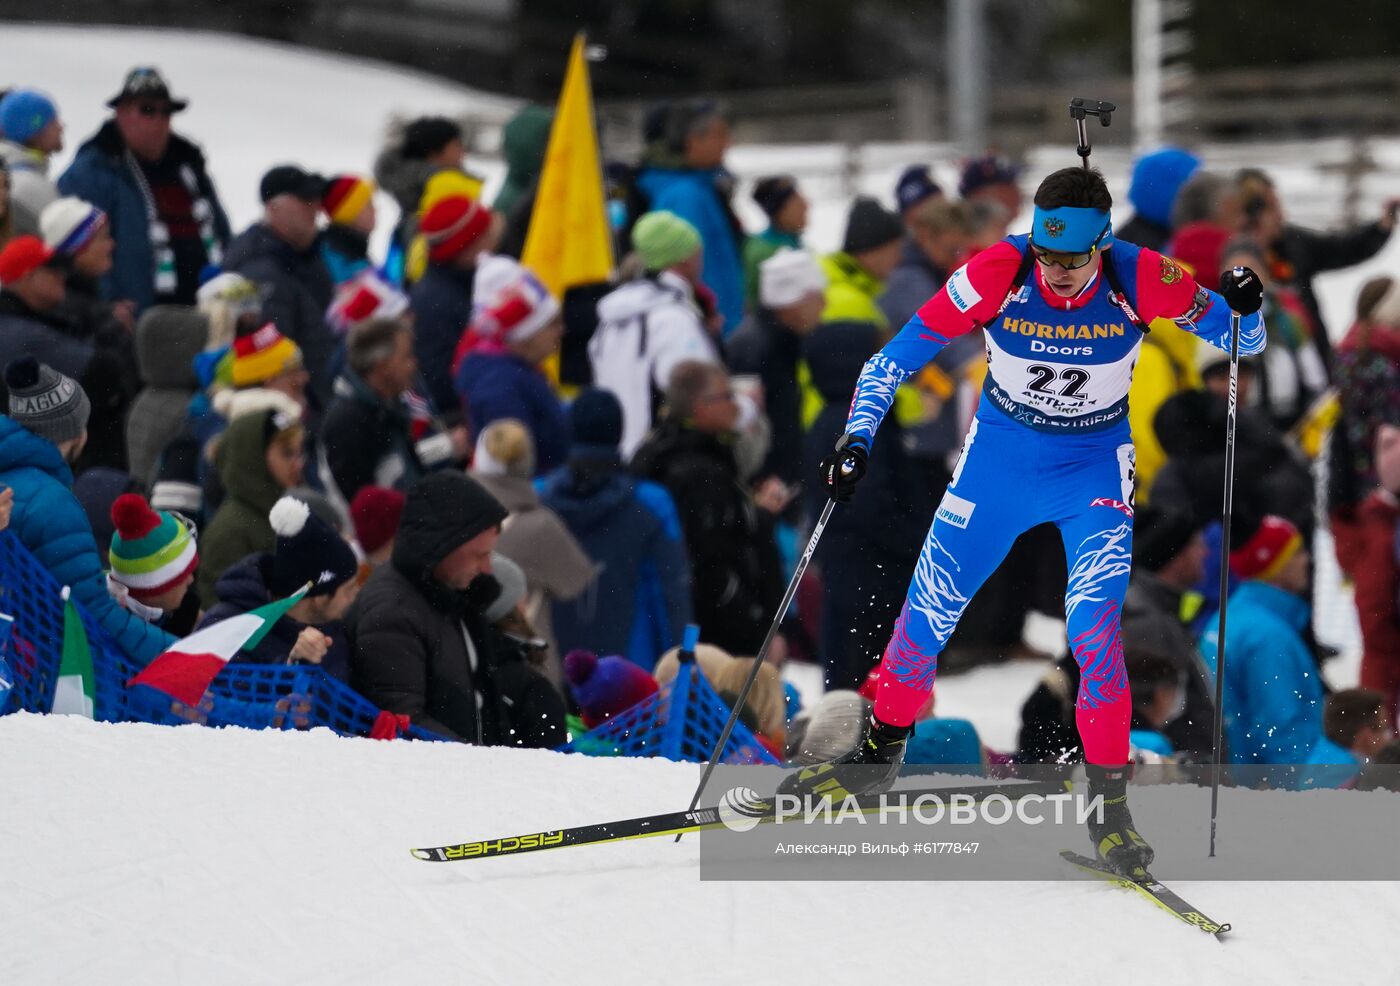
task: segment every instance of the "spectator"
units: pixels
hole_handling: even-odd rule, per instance
[[[1363,766],[1372,760],[1392,739],[1391,717],[1387,716],[1385,699],[1380,693],[1366,688],[1348,688],[1327,696],[1324,706],[1322,735],[1306,760],[1309,769],[1301,773],[1302,787],[1334,788],[1351,786]]]
[[[615,655],[599,658],[595,652],[577,648],[565,655],[563,669],[570,694],[580,711],[582,724],[585,729],[591,730],[656,694],[659,686],[653,676],[624,657]]]
[[[802,250],[801,236],[806,227],[810,202],[798,190],[795,178],[784,175],[759,179],[751,196],[769,218],[770,226],[762,232],[748,237],[744,242],[743,260],[746,289],[745,299],[747,307],[752,308],[758,303],[761,264],[781,249]]]
[[[41,214],[40,227],[45,246],[65,262],[67,268],[64,316],[79,337],[96,340],[109,348],[124,344],[126,361],[131,365],[134,385],[134,359],[131,353],[130,335],[136,322],[130,305],[110,303],[101,297],[101,280],[113,267],[114,245],[105,213],[80,199],[67,197],[53,201]]]
[[[201,601],[192,588],[199,561],[195,533],[192,523],[177,515],[152,509],[143,496],[128,492],[116,498],[109,511],[114,533],[110,536],[108,591],[118,603],[140,618],[159,627],[178,639],[193,633],[201,609]]]
[[[532,216],[538,180],[542,171],[553,121],[553,110],[537,105],[525,105],[501,129],[501,153],[507,168],[506,177],[492,204],[493,211],[505,218],[505,227],[497,252],[518,259],[522,254]]]
[[[198,310],[180,306],[161,305],[148,309],[139,320],[135,335],[137,363],[145,386],[135,397],[126,421],[126,440],[131,475],[148,488],[154,484],[161,453],[183,430],[188,406],[199,390],[194,364],[207,339],[208,321]]]
[[[410,291],[416,333],[414,350],[422,370],[428,398],[439,413],[456,415],[460,410],[452,379],[453,357],[461,338],[472,319],[474,303],[474,284],[479,257],[489,247],[490,212],[473,199],[456,196],[444,199],[423,216],[422,231],[428,242],[428,268]]]
[[[142,666],[174,642],[171,636],[128,612],[110,597],[87,515],[72,493],[72,466],[84,448],[90,403],[79,383],[27,355],[11,361],[5,368],[9,415],[0,419],[0,484],[15,490],[9,528],[57,582],[71,587],[73,599],[82,606],[130,659]]]
[[[928,165],[913,165],[906,168],[902,173],[896,184],[895,197],[901,218],[908,224],[912,209],[927,201],[942,198],[944,193],[939,185],[933,179]]]
[[[187,107],[187,100],[172,98],[166,81],[155,68],[138,67],[128,72],[120,92],[106,103],[115,113],[77,152],[74,160],[58,182],[59,192],[90,202],[108,216],[116,245],[116,264],[104,280],[104,298],[131,304],[135,315],[156,303],[193,304],[203,268],[221,263],[231,235],[228,221],[206,168],[201,149],[171,130],[171,117]]]
[[[660,653],[679,642],[684,625],[690,621],[689,573],[680,523],[673,500],[663,486],[631,477],[623,470],[619,448],[623,431],[622,409],[612,392],[589,388],[570,407],[571,445],[568,464],[539,481],[542,504],[556,512],[598,568],[593,588],[577,599],[553,606],[553,626],[561,651],[582,647],[607,654],[622,654],[649,672]]]
[[[0,170],[8,170],[10,207],[15,235],[36,235],[40,233],[39,218],[44,209],[58,197],[58,191],[48,172],[52,156],[63,150],[64,127],[51,97],[35,89],[12,89],[0,98]]]
[[[1303,228],[1288,222],[1272,181],[1262,170],[1242,169],[1236,177],[1244,214],[1244,233],[1266,252],[1269,262],[1267,274],[1280,285],[1290,287],[1297,292],[1316,329],[1315,338],[1325,364],[1331,369],[1332,359],[1329,336],[1313,286],[1316,274],[1357,265],[1375,255],[1387,242],[1394,227],[1400,199],[1387,200],[1377,221],[1340,232],[1326,234]]]
[[[622,407],[624,427],[621,448],[624,459],[630,458],[652,427],[654,412],[677,364],[687,360],[716,360],[714,348],[707,335],[694,295],[703,263],[702,242],[695,227],[671,212],[653,212],[640,217],[631,233],[634,247],[646,276],[625,282],[598,302],[598,325],[588,347],[595,385],[615,393]]]
[[[1008,224],[1017,220],[1022,209],[1023,199],[1018,183],[1020,169],[1005,159],[995,156],[986,156],[968,161],[961,174],[959,184],[959,196],[969,202],[985,199],[996,201],[1005,209]]]
[[[842,250],[823,258],[822,265],[828,279],[827,304],[822,317],[823,322],[867,322],[876,326],[884,339],[899,326],[891,326],[876,300],[884,289],[885,282],[899,264],[903,249],[904,227],[899,218],[871,198],[857,197],[850,210]]]
[[[968,253],[969,258],[1001,241],[1006,236],[1012,216],[1003,204],[990,198],[979,198],[966,203],[968,221],[971,231]]]
[[[543,371],[544,360],[558,353],[563,327],[559,303],[532,272],[508,257],[489,256],[482,259],[475,276],[473,317],[460,345],[454,373],[454,385],[467,418],[474,441],[491,422],[509,418],[523,422],[532,437],[538,456],[538,470],[548,471],[562,464],[567,453],[567,427],[564,411]]]
[[[244,393],[258,389],[281,393],[297,405],[303,418],[306,414],[308,403],[307,389],[310,377],[302,350],[278,330],[274,323],[269,322],[254,332],[236,337],[230,352],[229,374],[234,393]],[[216,400],[215,407],[227,406],[224,401]]]
[[[704,245],[703,283],[713,294],[722,322],[721,333],[727,335],[737,327],[743,316],[745,295],[744,272],[741,253],[745,233],[732,208],[734,177],[724,168],[724,157],[730,145],[730,123],[717,104],[705,99],[672,104],[666,112],[664,136],[644,150],[642,166],[637,177],[638,188],[650,199],[650,210],[671,212],[692,224]]]
[[[780,758],[785,744],[786,712],[783,687],[777,667],[766,662],[760,668],[741,711],[741,719],[771,753]],[[696,647],[694,655],[696,665],[705,679],[728,707],[732,708],[756,658],[732,655],[717,645],[702,643]],[[663,687],[676,679],[681,670],[678,648],[673,648],[661,656],[653,673],[655,680]]]
[[[637,453],[631,465],[635,474],[665,485],[678,507],[692,569],[692,609],[709,642],[736,653],[756,654],[760,648],[781,592],[772,535],[772,519],[786,504],[767,503],[761,513],[741,483],[732,445],[740,411],[726,370],[709,363],[691,361],[678,365],[667,389],[667,415]]]
[[[805,477],[802,455],[803,423],[799,379],[803,340],[818,326],[825,303],[826,277],[816,260],[806,251],[781,249],[759,265],[759,305],[730,338],[726,347],[729,365],[733,374],[758,378],[762,385],[763,408],[772,426],[772,439],[767,457],[757,473],[758,478],[776,477],[789,486],[800,484]]]
[[[1217,284],[1222,270],[1221,252],[1227,242],[1236,236],[1243,220],[1240,195],[1235,184],[1219,175],[1199,170],[1181,186],[1172,210],[1172,235],[1163,251],[1186,264],[1199,284]]]
[[[1309,585],[1310,554],[1297,527],[1281,517],[1267,516],[1252,525],[1242,519],[1235,525],[1229,559],[1232,572],[1244,582],[1232,593],[1226,630],[1227,648],[1224,690],[1224,727],[1231,763],[1252,765],[1297,764],[1307,757],[1321,736],[1321,710],[1323,691],[1315,661],[1302,635],[1309,622],[1311,606],[1305,595]],[[1202,638],[1201,653],[1214,674],[1218,646],[1214,624]]]
[[[333,296],[333,282],[319,250],[317,218],[326,180],[290,164],[271,168],[261,179],[259,191],[264,217],[241,234],[230,246],[224,268],[243,275],[263,288],[261,315],[299,346],[310,374],[311,405],[315,412],[313,423],[329,404],[332,384],[330,361],[336,342],[324,318]]]
[[[371,571],[388,562],[392,553],[405,499],[403,492],[383,487],[365,486],[357,493],[350,503],[350,515],[357,542]]]
[[[203,560],[196,585],[202,600],[216,599],[215,582],[234,564],[252,553],[273,551],[276,536],[268,519],[268,513],[284,492],[300,484],[304,462],[302,424],[279,411],[265,410],[233,420],[219,440],[215,462],[226,495],[202,534]]]
[[[321,255],[334,285],[339,286],[374,267],[368,255],[370,238],[377,220],[374,202],[376,187],[372,180],[354,175],[336,175],[326,181],[320,205],[330,221],[321,235]]]
[[[1336,382],[1341,404],[1341,418],[1332,434],[1329,463],[1328,509],[1334,525],[1351,521],[1357,506],[1378,485],[1374,458],[1377,428],[1384,423],[1400,423],[1400,282],[1386,276],[1366,282],[1358,296],[1356,321],[1338,347],[1336,362]]]
[[[518,647],[488,624],[484,612],[500,593],[500,584],[491,575],[491,557],[507,511],[478,484],[457,472],[441,472],[426,477],[409,490],[391,562],[372,573],[351,614],[352,684],[371,701],[390,712],[409,716],[414,724],[447,737],[481,745],[553,746],[562,740],[564,710],[557,692],[525,661]]]
[[[1132,702],[1132,714],[1129,741],[1131,748],[1164,757],[1175,756],[1176,750],[1163,730],[1180,712],[1185,700],[1184,677],[1174,661],[1167,657],[1133,647],[1128,649],[1125,658]]]
[[[1140,156],[1134,164],[1128,197],[1134,209],[1133,217],[1121,225],[1115,233],[1116,238],[1144,248],[1162,251],[1172,234],[1173,207],[1182,187],[1200,166],[1199,158],[1184,150],[1173,147],[1165,147]],[[1208,280],[1203,276],[1199,283],[1214,284],[1216,280]]]
[[[347,366],[336,384],[336,395],[326,415],[320,439],[328,470],[323,470],[322,479],[334,483],[335,492],[345,504],[351,502],[362,487],[374,485],[405,489],[424,474],[426,467],[413,440],[409,411],[402,399],[417,373],[418,362],[414,352],[414,330],[405,320],[375,319],[356,324],[347,338]]]
[[[275,538],[273,551],[251,554],[224,572],[215,585],[216,601],[200,622],[201,629],[292,595],[307,586],[306,594],[281,617],[254,648],[242,650],[236,660],[249,663],[317,665],[337,680],[349,680],[349,648],[341,621],[359,592],[358,561],[349,545],[303,501],[284,495],[273,505],[267,519]]]
[[[1196,762],[1209,762],[1213,749],[1214,699],[1213,680],[1202,660],[1196,642],[1183,617],[1186,593],[1208,576],[1205,567],[1207,551],[1199,520],[1179,507],[1163,508],[1155,506],[1137,508],[1133,525],[1133,568],[1122,608],[1122,633],[1127,646],[1144,651],[1157,659],[1168,659],[1184,690],[1183,705],[1176,716],[1151,728],[1161,732],[1172,749],[1156,752],[1185,752]]]
[[[904,219],[908,234],[900,261],[888,278],[878,302],[890,329],[902,328],[912,315],[930,299],[963,261],[972,233],[964,203],[950,202],[939,197],[931,197],[906,211]]]
[[[482,430],[476,448],[471,475],[510,512],[497,546],[499,552],[520,566],[528,585],[527,616],[547,646],[543,670],[557,688],[564,688],[559,653],[552,629],[551,608],[576,600],[594,581],[598,570],[557,514],[542,504],[530,478],[535,474],[533,441],[522,421],[501,418]]]

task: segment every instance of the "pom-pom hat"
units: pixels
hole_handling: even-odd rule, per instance
[[[137,601],[151,599],[174,588],[195,570],[199,562],[193,524],[172,512],[153,510],[145,498],[137,494],[129,493],[118,497],[111,507],[111,517],[116,529],[110,542],[109,558],[112,579],[124,586]]]

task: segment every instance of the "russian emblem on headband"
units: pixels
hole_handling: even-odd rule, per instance
[[[1051,237],[1058,237],[1064,232],[1066,225],[1064,221],[1058,218],[1048,217],[1043,220],[1042,225],[1047,235]]]
[[[1181,281],[1185,275],[1181,267],[1173,260],[1166,256],[1160,256],[1160,277],[1162,284],[1171,285]]]

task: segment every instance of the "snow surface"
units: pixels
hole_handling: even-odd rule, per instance
[[[1223,945],[1118,890],[1090,881],[1015,883],[700,883],[697,839],[652,839],[477,862],[432,865],[411,858],[408,848],[670,811],[689,802],[698,768],[663,761],[568,758],[552,753],[338,738],[325,731],[301,733],[97,723],[73,717],[18,714],[0,718],[0,928],[0,981],[7,983],[451,983],[694,984],[792,982],[819,975],[821,982],[1050,983],[1064,975],[1108,977],[1141,984],[1396,982],[1400,963],[1389,935],[1400,919],[1400,898],[1393,883],[1182,883],[1175,888],[1208,913],[1236,928]]]

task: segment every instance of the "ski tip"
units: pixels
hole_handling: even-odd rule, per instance
[[[420,849],[416,848],[409,850],[411,855],[416,859],[427,861],[432,861],[434,858],[430,850],[426,849]]]

